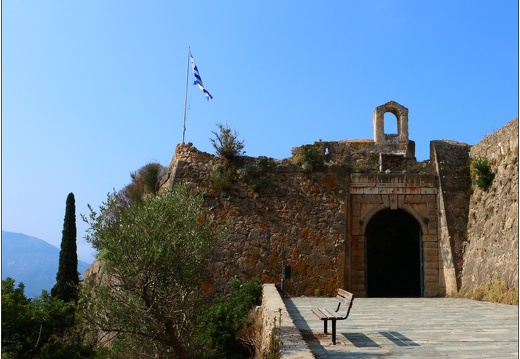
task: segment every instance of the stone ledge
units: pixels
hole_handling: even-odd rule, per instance
[[[281,341],[283,342],[282,353],[282,358],[307,359],[315,358],[289,315],[284,302],[274,284],[263,284],[262,307],[263,333],[263,343],[262,347],[265,351],[265,347],[269,342],[269,337],[273,327],[273,323],[276,319],[277,326],[281,315]]]

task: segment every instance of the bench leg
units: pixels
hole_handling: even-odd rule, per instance
[[[328,320],[326,318],[324,321],[324,334],[327,334],[327,324]]]
[[[336,320],[332,320],[332,340],[334,346],[336,343]]]

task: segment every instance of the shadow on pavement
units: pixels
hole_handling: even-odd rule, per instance
[[[399,346],[421,346],[398,332],[392,331],[387,331],[385,332],[379,332],[379,335],[380,334],[391,341],[395,344]]]
[[[380,348],[380,346],[375,342],[363,333],[356,333],[351,332],[347,333],[340,333],[345,337],[355,346],[359,348]]]
[[[289,313],[300,333],[310,347],[311,341],[313,349],[317,344],[322,349],[324,348],[319,344],[319,340],[328,336],[322,333],[314,333],[308,325],[298,309],[290,298],[285,298],[284,302]]]

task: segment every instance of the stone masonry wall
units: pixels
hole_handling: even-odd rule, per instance
[[[518,197],[518,118],[515,118],[499,130],[487,136],[470,150],[472,160],[481,157],[487,158],[495,175],[494,181],[488,190],[483,190],[473,184],[470,205],[467,241],[463,242],[464,258],[464,263],[462,275],[462,287],[471,290],[477,285],[492,281],[502,280],[510,287],[518,288]]]
[[[343,264],[345,260],[346,194],[348,177],[342,168],[315,170],[311,173],[304,172],[300,167],[265,158],[244,158],[229,186],[217,189],[212,178],[223,166],[216,157],[199,151],[190,144],[177,146],[174,159],[160,189],[169,188],[175,183],[183,183],[189,187],[206,190],[205,201],[211,213],[220,225],[229,229],[230,236],[220,241],[215,252],[211,269],[215,275],[216,287],[222,287],[234,275],[244,280],[257,276],[265,283],[281,283],[282,265],[291,265],[291,278],[285,281],[285,289],[293,295],[311,295],[335,292],[344,282]]]
[[[368,173],[379,177],[387,174],[436,176],[438,183],[437,205],[422,204],[426,211],[418,216],[418,220],[428,217],[437,228],[426,242],[428,251],[438,253],[438,265],[430,267],[438,271],[438,293],[454,294],[462,287],[469,288],[494,278],[505,281],[511,286],[517,286],[518,274],[518,120],[515,119],[473,147],[456,141],[431,141],[431,160],[419,163],[412,158],[402,157],[386,152],[371,140],[360,140],[314,143],[324,163],[311,169],[304,170],[299,162],[301,148],[293,148],[293,159],[277,160],[265,157],[252,158],[243,156],[231,172],[219,158],[197,150],[192,144],[179,144],[161,184],[161,189],[170,188],[176,183],[204,191],[206,205],[228,237],[218,243],[212,266],[216,288],[222,288],[233,275],[245,280],[257,276],[265,283],[281,283],[282,265],[291,266],[291,278],[284,281],[286,291],[293,295],[309,295],[332,294],[340,287],[350,283],[351,267],[348,222],[358,223],[360,217],[350,210],[348,198],[353,190],[351,181],[352,173]],[[496,176],[490,189],[485,191],[471,185],[469,151],[472,158],[483,156],[488,158]],[[363,254],[355,254],[355,260],[362,260]],[[439,210],[435,215],[430,213],[432,208]]]
[[[466,240],[471,182],[469,171],[468,155],[470,148],[468,144],[446,140],[442,141],[431,141],[430,146],[431,153],[430,157],[435,165],[439,183],[439,193],[438,197],[439,205],[439,238],[440,268],[444,268],[445,292],[449,294],[457,292],[461,285],[461,276],[463,264],[462,243]]]

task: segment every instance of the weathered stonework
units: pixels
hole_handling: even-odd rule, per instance
[[[437,244],[437,190],[436,175],[373,174],[367,175],[351,174],[351,181],[349,194],[350,212],[349,240],[351,244],[350,257],[350,289],[359,296],[366,296],[366,262],[365,257],[366,249],[366,227],[372,217],[381,210],[389,208],[393,210],[402,209],[412,215],[420,225],[422,234],[424,289],[422,293],[426,296],[433,296],[439,294],[439,266]]]
[[[485,190],[473,185],[469,208],[468,237],[462,244],[462,249],[464,253],[464,265],[461,285],[466,289],[471,290],[477,285],[489,282],[503,281],[511,288],[518,288],[518,237],[519,233],[518,212],[518,118],[516,118],[497,131],[487,136],[480,142],[471,148],[471,159],[474,160],[479,157],[487,158],[495,177],[490,188]]]
[[[178,184],[205,192],[205,203],[224,233],[230,234],[218,242],[211,267],[217,287],[224,287],[232,275],[244,280],[257,276],[265,283],[280,283],[284,264],[291,267],[291,277],[284,280],[284,290],[293,295],[333,295],[339,286],[359,296],[369,295],[367,273],[369,248],[368,233],[382,213],[406,213],[406,223],[416,223],[420,252],[414,260],[420,260],[421,296],[432,296],[455,293],[462,287],[468,289],[491,280],[505,281],[511,288],[518,286],[518,118],[473,147],[456,141],[431,141],[429,161],[415,162],[414,142],[408,140],[408,109],[392,101],[377,108],[374,114],[374,140],[343,140],[335,142],[321,142],[292,149],[292,158],[280,160],[264,157],[242,157],[223,182],[216,180],[225,166],[221,159],[198,150],[191,144],[179,144],[161,184],[161,191]],[[471,184],[470,160],[479,157],[487,157],[496,176],[490,189],[486,192]],[[384,112],[392,112],[397,117],[399,133],[395,135],[380,134]],[[312,165],[306,163],[303,149],[310,146],[317,150],[318,157]],[[103,270],[96,264],[85,276],[100,277]],[[386,242],[400,250],[398,242]],[[399,226],[392,226],[387,229],[394,232]]]
[[[470,146],[465,143],[446,141],[431,141],[430,148],[432,161],[435,165],[439,183],[438,201],[439,207],[439,259],[439,267],[444,272],[441,276],[441,291],[450,294],[456,293],[460,287],[463,260],[462,255],[462,244],[466,238],[467,223],[471,182],[469,174],[469,154]]]
[[[392,142],[396,144],[401,143],[408,143],[408,109],[394,101],[391,101],[376,108],[373,115],[374,137],[374,142],[377,144],[385,144]],[[389,134],[385,134],[384,125],[384,116],[387,112],[394,114],[397,120],[397,127],[398,133],[395,135]],[[391,149],[394,151],[400,151],[399,147]],[[413,157],[414,153],[408,153],[408,157]]]
[[[162,190],[181,182],[189,187],[206,191],[206,203],[217,220],[232,234],[220,244],[212,266],[217,286],[224,285],[232,275],[245,279],[258,275],[262,281],[280,283],[282,265],[291,265],[292,277],[285,281],[285,291],[295,295],[332,294],[339,286],[352,291],[359,296],[367,295],[367,259],[366,230],[371,217],[384,210],[403,210],[414,218],[420,229],[421,295],[430,296],[455,292],[462,286],[463,244],[466,240],[467,219],[470,188],[468,160],[470,145],[453,141],[431,141],[431,161],[417,162],[415,158],[415,143],[408,140],[408,109],[392,101],[377,108],[374,113],[374,140],[345,140],[334,142],[317,142],[312,145],[319,153],[321,164],[306,168],[302,153],[304,146],[293,148],[291,159],[277,160],[264,157],[255,158],[244,157],[224,188],[215,189],[211,179],[223,166],[219,158],[195,149],[192,144],[178,145],[168,171],[161,184]],[[393,113],[398,121],[398,135],[385,135],[382,125],[385,111]]]
[[[344,280],[342,271],[344,259],[345,197],[347,177],[343,168],[328,169],[310,174],[295,165],[286,166],[264,158],[267,165],[260,179],[264,185],[261,190],[255,190],[258,179],[254,172],[259,159],[243,158],[243,168],[250,168],[251,173],[238,176],[229,188],[215,193],[211,188],[211,175],[220,163],[219,159],[195,149],[191,144],[178,145],[171,168],[176,172],[175,177],[166,175],[162,188],[171,187],[173,183],[182,183],[191,188],[206,189],[206,202],[215,219],[231,233],[230,237],[218,244],[219,251],[215,253],[212,269],[218,287],[226,284],[231,276],[246,278],[257,276],[264,282],[279,282],[282,265],[291,263],[293,275],[286,288],[297,294],[314,294],[334,291]]]

